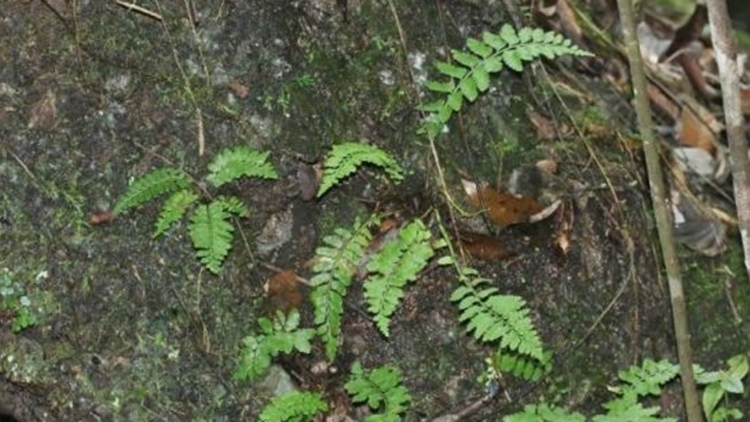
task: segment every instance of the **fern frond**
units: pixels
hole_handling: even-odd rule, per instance
[[[403,170],[399,164],[394,160],[392,156],[375,146],[354,142],[333,145],[332,150],[325,160],[323,177],[317,195],[319,198],[331,188],[342,180],[355,172],[362,164],[366,163],[380,167],[384,169],[391,179],[397,182],[403,180]]]
[[[152,171],[134,180],[128,187],[125,193],[114,206],[112,210],[114,214],[119,214],[131,208],[136,207],[161,195],[183,189],[185,189],[191,185],[190,179],[183,171],[170,168],[164,168]]]
[[[275,397],[262,411],[259,416],[259,420],[263,422],[278,422],[314,420],[315,415],[320,412],[324,412],[328,410],[328,406],[319,393],[303,391],[294,391]]]
[[[184,215],[190,206],[198,199],[198,195],[189,190],[184,189],[174,193],[164,204],[157,220],[153,236],[155,238],[162,234],[171,227],[171,225],[180,220]]]
[[[259,152],[246,147],[237,147],[223,150],[216,155],[213,160],[208,166],[209,174],[206,179],[210,183],[214,186],[218,187],[244,176],[268,179],[277,179],[278,176],[273,166],[267,160],[270,152]]]
[[[499,294],[499,290],[494,287],[487,287],[491,280],[480,278],[467,280],[453,292],[450,299],[457,304],[460,311],[460,321],[467,325],[467,332],[471,333],[474,338],[482,342],[489,342],[500,341],[500,348],[506,348],[532,357],[538,360],[543,358],[542,344],[529,316],[529,311],[524,300],[517,296]]]
[[[310,297],[314,310],[314,322],[317,328],[317,332],[325,344],[327,358],[332,361],[336,356],[339,345],[341,330],[341,319],[344,309],[343,300],[357,270],[359,262],[362,258],[371,238],[368,228],[373,219],[363,224],[355,222],[352,232],[342,228],[337,228],[333,235],[326,236],[323,240],[324,245],[316,248],[316,261],[313,267],[314,276],[309,280],[312,287]]]
[[[370,275],[364,286],[364,295],[370,311],[379,330],[387,337],[389,336],[389,326],[390,318],[397,308],[403,296],[403,290],[407,283],[414,281],[422,270],[427,266],[428,262],[434,255],[434,251],[431,245],[432,236],[421,220],[416,219],[408,224],[400,230],[397,237],[385,243],[377,253],[371,258],[366,267]]]
[[[369,408],[380,413],[368,416],[365,420],[369,422],[380,421],[398,421],[402,419],[398,416],[404,412],[411,401],[411,397],[408,391],[402,384],[401,373],[397,368],[387,365],[382,366],[370,371],[363,370],[360,363],[356,361],[351,370],[350,378],[344,386],[354,403],[367,403]]]
[[[552,59],[563,55],[586,56],[592,55],[574,45],[570,41],[553,32],[545,32],[540,29],[523,28],[517,32],[511,25],[505,24],[499,34],[485,32],[480,40],[469,38],[464,51],[452,50],[453,63],[437,62],[435,66],[438,72],[449,79],[443,82],[431,81],[426,84],[427,89],[441,95],[439,100],[425,104],[422,109],[431,114],[423,124],[420,133],[426,133],[432,140],[436,137],[453,114],[462,108],[464,101],[473,102],[480,94],[489,90],[491,74],[499,72],[506,66],[519,73],[523,70],[523,64],[541,57]]]
[[[275,320],[262,317],[258,322],[263,334],[247,336],[243,339],[240,360],[234,373],[233,378],[237,380],[252,380],[265,372],[270,367],[272,358],[282,353],[288,354],[296,350],[303,353],[309,353],[312,347],[311,340],[315,335],[315,331],[311,329],[299,329],[300,316],[298,310],[292,310],[288,316],[279,311]]]
[[[586,421],[586,417],[576,411],[572,413],[562,408],[545,403],[526,405],[524,411],[503,417],[503,422],[582,422]]]
[[[206,205],[198,205],[191,217],[189,227],[189,233],[196,251],[196,255],[202,264],[214,274],[218,273],[230,249],[233,238],[234,227],[229,220],[230,213],[239,214],[247,211],[239,200],[233,198],[219,198]]]
[[[507,350],[499,349],[494,355],[492,360],[497,372],[501,374],[511,374],[522,379],[529,381],[537,381],[551,372],[552,368],[551,362],[553,354],[545,352],[542,359],[538,359],[532,358],[527,355],[523,355],[512,352],[509,353]]]

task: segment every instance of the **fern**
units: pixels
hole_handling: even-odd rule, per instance
[[[440,99],[424,105],[422,109],[430,114],[420,131],[432,139],[436,137],[454,113],[461,109],[465,100],[471,102],[489,89],[491,74],[501,72],[505,66],[519,73],[523,70],[523,63],[534,60],[542,56],[551,59],[564,55],[587,56],[591,54],[582,50],[560,35],[553,32],[545,32],[540,29],[523,28],[517,32],[511,25],[505,24],[499,34],[485,32],[480,40],[469,38],[464,51],[452,50],[453,63],[436,61],[437,72],[449,79],[442,81],[427,81],[426,88],[440,95]]]
[[[319,393],[308,392],[304,391],[293,391],[274,398],[270,404],[265,407],[259,416],[259,420],[263,422],[307,421],[312,420],[317,413],[327,411],[328,407]]]
[[[503,418],[503,422],[585,422],[586,418],[578,412],[571,413],[564,409],[545,403],[535,404],[525,406],[523,411]]]
[[[198,195],[189,190],[183,189],[174,193],[164,204],[157,220],[152,238],[156,238],[165,232],[175,223],[183,217],[191,205],[198,200]]]
[[[341,327],[341,318],[344,309],[343,300],[358,268],[359,263],[371,238],[367,227],[375,221],[371,219],[363,224],[355,222],[352,232],[342,228],[337,228],[333,235],[326,236],[323,240],[324,246],[316,248],[316,261],[313,267],[314,276],[309,280],[312,287],[310,298],[314,308],[314,321],[318,333],[325,344],[326,354],[329,360],[333,360],[338,350]]]
[[[227,183],[235,180],[243,176],[263,178],[264,179],[277,179],[278,175],[272,165],[267,162],[269,152],[259,152],[246,147],[236,147],[231,149],[226,149],[217,154],[212,162],[208,166],[209,174],[206,179],[210,183],[215,187],[219,187]]]
[[[463,268],[460,276],[464,284],[456,289],[451,296],[451,301],[456,302],[460,311],[460,321],[467,325],[467,331],[472,334],[475,339],[481,342],[489,342],[500,341],[500,348],[518,352],[538,360],[543,360],[543,351],[540,339],[529,316],[529,310],[525,306],[525,302],[521,297],[510,295],[501,295],[496,287],[487,287],[491,280],[478,277],[476,270]]]
[[[258,323],[262,331],[260,335],[245,337],[242,342],[242,348],[239,362],[232,377],[237,380],[253,380],[263,373],[270,367],[272,358],[281,353],[289,354],[295,350],[304,353],[311,353],[311,341],[315,334],[313,329],[299,329],[300,316],[298,310],[292,310],[287,317],[278,310],[277,317],[274,321],[264,317],[259,319]]]
[[[131,208],[133,208],[167,193],[188,188],[191,184],[189,177],[183,171],[170,168],[161,168],[148,173],[132,182],[124,194],[115,205],[112,210],[114,214],[119,214]]]
[[[221,268],[222,264],[230,249],[233,238],[234,227],[229,220],[231,214],[243,216],[248,212],[243,204],[235,198],[220,198],[206,205],[198,205],[191,217],[189,227],[189,233],[198,258],[202,264],[213,273],[217,274]]]
[[[528,356],[512,353],[508,353],[504,350],[500,349],[493,355],[492,364],[498,374],[505,374],[509,373],[524,380],[534,381],[538,381],[545,375],[549,374],[552,369],[551,363],[552,359],[552,354],[544,351],[542,359],[535,359]]]
[[[368,407],[374,411],[379,411],[381,413],[370,415],[364,419],[369,422],[401,421],[400,415],[406,410],[411,400],[410,394],[402,384],[401,375],[398,369],[387,365],[375,369],[371,371],[364,371],[358,361],[352,366],[350,377],[344,387],[351,396],[354,403],[367,403]]]
[[[332,187],[355,172],[361,164],[368,163],[383,168],[392,180],[397,182],[403,180],[403,171],[400,165],[387,153],[375,146],[353,142],[333,146],[332,150],[329,154],[324,163],[324,171],[322,180],[317,195],[319,198],[323,195]]]
[[[420,272],[425,268],[428,262],[435,254],[431,244],[432,236],[421,220],[414,220],[400,230],[397,237],[385,243],[377,253],[365,266],[370,276],[364,287],[364,295],[368,305],[368,309],[373,315],[375,323],[383,335],[389,337],[389,326],[390,318],[397,308],[403,296],[403,290],[407,283],[415,280]]]

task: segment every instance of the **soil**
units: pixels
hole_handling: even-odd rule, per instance
[[[269,298],[262,286],[282,269],[308,278],[315,250],[325,236],[377,211],[404,220],[423,216],[434,230],[436,209],[453,230],[472,223],[448,207],[438,182],[441,176],[457,198],[463,177],[483,181],[507,180],[511,171],[547,158],[556,161],[562,207],[541,223],[487,231],[509,249],[501,258],[470,261],[503,292],[526,299],[546,350],[554,352],[552,373],[539,383],[505,377],[502,392],[463,420],[496,420],[542,398],[590,415],[600,410],[619,371],[648,358],[676,360],[668,290],[661,272],[643,163],[628,138],[634,123],[627,96],[568,59],[532,66],[524,74],[502,73],[489,93],[467,108],[448,134],[439,137],[434,155],[426,138],[417,133],[424,90],[418,82],[450,48],[461,48],[467,36],[495,30],[511,19],[497,1],[395,2],[321,0],[289,2],[183,2],[167,0],[140,4],[143,12],[114,2],[48,0],[8,2],[0,11],[0,263],[31,297],[38,323],[14,333],[11,326],[17,314],[0,311],[0,416],[17,421],[175,420],[214,421],[255,420],[277,384],[270,381],[250,383],[233,379],[243,337],[258,331],[257,320],[291,301],[303,310],[303,323],[310,324],[310,304],[290,292]],[[319,370],[326,357],[320,344],[308,355],[297,354],[277,359],[274,369],[300,387],[320,391],[356,419],[360,409],[347,402],[342,387],[355,360],[370,368],[386,362],[400,368],[413,400],[404,420],[428,420],[460,412],[486,395],[479,378],[494,347],[478,345],[465,331],[449,298],[457,283],[454,271],[435,267],[409,286],[386,339],[376,330],[362,301],[361,285],[354,285],[348,297],[339,357]],[[202,184],[208,162],[222,149],[242,145],[269,152],[279,180],[236,182],[215,193],[238,196],[250,210],[249,218],[236,220],[238,237],[218,276],[206,271],[195,258],[184,221],[159,238],[151,237],[160,204],[153,202],[98,225],[91,218],[105,218],[132,180],[158,167],[181,167]],[[682,249],[696,360],[709,369],[719,369],[730,356],[750,349],[747,318],[750,301],[737,239],[723,256],[708,259]],[[331,145],[347,141],[368,142],[390,152],[408,171],[402,184],[388,183],[375,168],[361,171],[321,198],[311,198],[307,184]],[[542,140],[528,117],[530,109],[551,117],[562,136]],[[440,156],[443,174],[437,173],[434,156]]]

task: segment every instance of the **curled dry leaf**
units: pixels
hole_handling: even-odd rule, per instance
[[[297,279],[298,277],[296,273],[290,270],[282,270],[271,277],[267,280],[263,287],[266,297],[266,305],[270,315],[275,315],[277,310],[279,310],[286,314],[291,310],[299,307],[303,301],[303,295],[300,288],[300,284]]]
[[[467,180],[462,180],[463,187],[472,205],[486,212],[489,220],[499,227],[528,222],[530,217],[542,211],[545,207],[536,200],[531,198],[521,197],[517,197],[511,194],[495,190],[488,186],[479,186],[475,183]]]

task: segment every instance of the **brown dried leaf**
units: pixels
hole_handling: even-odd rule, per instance
[[[530,217],[542,211],[545,207],[534,199],[523,197],[517,197],[511,194],[497,191],[488,186],[478,186],[473,182],[462,180],[463,187],[473,205],[485,211],[490,221],[500,227],[521,223],[528,222]]]
[[[459,244],[465,252],[474,258],[484,260],[497,260],[505,258],[511,255],[499,238],[484,234],[474,233],[460,233],[459,238]]]
[[[717,144],[716,134],[722,129],[722,125],[710,111],[693,100],[688,103],[682,110],[676,131],[679,144],[685,146],[699,148],[713,155]]]
[[[299,307],[303,300],[303,295],[300,288],[300,284],[297,279],[298,277],[294,271],[288,270],[282,270],[277,273],[267,280],[264,286],[264,290],[266,294],[266,304],[271,315],[275,315],[276,311],[279,310],[286,314],[291,310]]]

